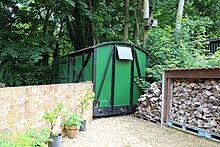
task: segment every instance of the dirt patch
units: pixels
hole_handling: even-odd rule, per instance
[[[200,137],[187,133],[168,127],[164,126],[160,126],[156,124],[137,118],[133,116],[120,116],[116,117],[101,118],[95,119],[87,125],[87,131],[81,132],[78,138],[70,139],[67,137],[63,137],[63,147],[81,146],[85,147],[89,146],[98,147],[120,146],[125,147],[167,147],[186,147],[190,146],[203,147],[215,147],[220,146],[220,144],[216,142],[208,140],[204,138]]]

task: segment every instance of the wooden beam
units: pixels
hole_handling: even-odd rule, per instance
[[[198,69],[182,70],[171,70],[165,71],[165,78],[220,78],[220,69],[216,68],[217,69]]]

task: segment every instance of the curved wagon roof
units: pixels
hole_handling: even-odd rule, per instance
[[[87,52],[87,51],[95,49],[103,46],[112,45],[124,45],[131,46],[135,47],[135,48],[140,50],[149,55],[149,53],[141,47],[131,43],[117,41],[115,42],[106,42],[96,45],[92,46],[82,49],[79,50],[74,52],[67,55],[61,56],[56,58],[58,58],[68,56],[69,56],[82,53],[83,52]]]

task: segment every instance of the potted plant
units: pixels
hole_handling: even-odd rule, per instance
[[[66,115],[62,123],[67,129],[69,139],[70,138],[75,138],[77,137],[79,133],[79,129],[82,124],[81,123],[82,119],[80,115],[75,112],[70,112],[70,113]]]
[[[95,93],[90,91],[87,89],[86,94],[82,100],[80,102],[81,116],[83,117],[85,112],[88,110],[88,107],[91,101],[92,102],[94,99]],[[85,131],[86,129],[86,119],[83,119],[82,124],[81,128],[80,126],[80,131]]]
[[[61,103],[57,103],[56,107],[53,109],[55,110],[49,111],[47,109],[43,117],[46,121],[50,123],[51,127],[50,129],[51,131],[50,136],[53,141],[50,142],[51,147],[61,147],[62,145],[62,137],[61,133],[56,130],[54,132],[54,128],[56,124],[58,116],[61,115],[62,110],[64,107],[65,106]]]

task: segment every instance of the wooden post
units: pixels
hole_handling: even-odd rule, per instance
[[[172,100],[172,95],[173,91],[172,93],[173,87],[172,89],[173,85],[172,83],[173,83],[172,79],[169,78],[168,81],[168,89],[167,94],[168,92],[167,97],[167,113],[166,122],[168,122],[168,118],[169,119],[171,114]]]
[[[165,101],[164,97],[165,99],[165,93],[167,93],[163,90],[165,90],[165,73],[163,70],[162,83],[162,98],[161,111],[161,125],[163,125],[164,119],[164,110],[165,104],[164,106]]]

